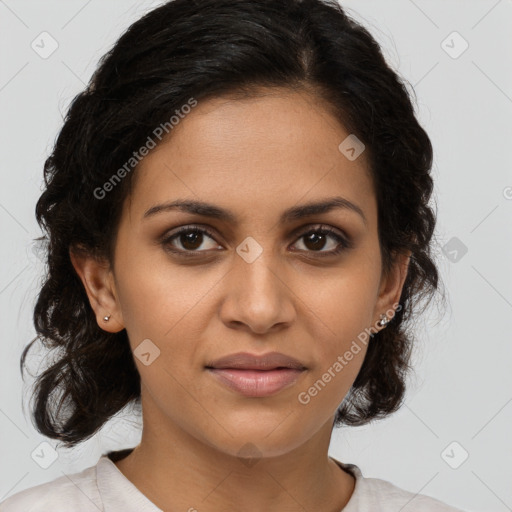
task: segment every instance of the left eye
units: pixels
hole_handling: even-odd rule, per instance
[[[350,247],[350,243],[342,236],[332,229],[320,227],[319,228],[315,228],[303,234],[299,238],[299,240],[304,240],[303,245],[305,245],[307,251],[314,252],[319,252],[326,253],[326,255],[333,254],[337,254],[344,249],[348,249]],[[329,238],[337,243],[331,244],[331,250],[320,250],[325,248],[326,242]]]
[[[191,253],[204,252],[209,249],[222,248],[215,242],[213,233],[206,229],[196,227],[186,226],[181,228],[173,234],[165,238],[162,242],[165,247],[172,252],[181,255],[191,255]],[[337,232],[330,228],[320,227],[316,227],[299,236],[298,240],[303,240],[302,245],[306,248],[297,250],[302,251],[317,253],[324,255],[338,254],[343,250],[351,247],[350,241]],[[204,243],[205,237],[212,239],[211,247],[203,250],[199,250]],[[324,251],[329,239],[331,239],[331,248]],[[176,246],[175,242],[180,244],[181,248]]]

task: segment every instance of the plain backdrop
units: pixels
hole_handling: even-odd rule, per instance
[[[503,512],[512,510],[512,357],[510,323],[512,316],[512,65],[512,1],[395,0],[342,1],[349,14],[368,27],[383,49],[389,64],[401,74],[415,92],[418,117],[431,138],[436,156],[433,169],[438,217],[435,252],[448,296],[447,308],[431,308],[416,326],[415,373],[410,377],[407,398],[402,409],[387,419],[359,428],[335,429],[329,454],[340,460],[357,464],[365,476],[383,478],[410,491],[428,494],[467,511]],[[160,2],[125,0],[45,0],[0,0],[0,139],[1,148],[0,173],[0,322],[1,348],[0,369],[0,500],[18,491],[94,465],[103,451],[134,446],[140,438],[140,424],[127,412],[109,423],[97,436],[73,450],[58,449],[58,458],[45,470],[32,457],[44,441],[55,447],[55,442],[44,438],[32,426],[27,405],[31,380],[22,383],[18,363],[23,348],[34,336],[32,309],[44,267],[31,243],[40,234],[33,211],[41,189],[43,164],[50,151],[70,101],[87,83],[99,59],[131,23]],[[33,351],[32,366],[37,369],[37,351]]]

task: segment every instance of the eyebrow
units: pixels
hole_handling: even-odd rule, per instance
[[[236,224],[236,216],[233,212],[205,202],[194,200],[177,200],[170,202],[156,205],[148,209],[143,216],[143,220],[159,213],[176,210],[184,212],[212,218]],[[358,214],[367,226],[367,219],[363,211],[359,206],[348,200],[339,196],[330,198],[317,202],[313,202],[298,206],[291,207],[283,212],[280,218],[280,223],[287,223],[307,217],[329,212],[335,209],[341,209],[350,210]]]

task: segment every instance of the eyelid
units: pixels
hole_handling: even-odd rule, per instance
[[[159,243],[165,246],[170,244],[170,242],[184,232],[188,232],[195,231],[205,234],[212,239],[219,243],[216,238],[217,236],[212,229],[203,225],[197,224],[187,224],[166,232],[159,238],[158,243]],[[170,252],[181,253],[186,253],[191,254],[196,253],[198,254],[208,252],[206,251],[186,251],[175,249]]]
[[[336,255],[353,247],[353,240],[343,230],[324,224],[317,223],[297,228],[291,233],[290,238],[296,241],[309,234],[318,232],[338,239],[339,243],[342,247],[334,250],[326,251],[311,251],[297,250],[296,252],[315,254],[321,257],[324,256]],[[211,228],[200,224],[187,224],[167,232],[159,239],[159,243],[165,246],[170,245],[171,241],[184,232],[196,231],[205,234],[212,239],[221,245],[217,240],[217,236]],[[175,249],[166,249],[173,253],[188,256],[198,255],[211,252],[210,250],[187,251],[173,248]]]
[[[315,257],[322,257],[335,256],[354,247],[354,243],[351,237],[347,235],[344,231],[325,224],[318,223],[311,225],[306,229],[302,228],[295,230],[292,236],[296,241],[311,233],[320,233],[331,237],[338,240],[338,246],[336,249],[328,251],[311,251],[313,250],[305,251],[301,250],[295,251],[311,255],[315,255]]]
[[[290,238],[294,239],[308,234],[311,232],[316,232],[318,231],[338,236],[343,239],[347,243],[349,243],[351,239],[345,231],[339,228],[334,227],[327,224],[317,222],[306,226],[302,226],[296,229],[290,234]]]

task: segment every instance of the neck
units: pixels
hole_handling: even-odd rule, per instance
[[[308,510],[331,512],[340,512],[349,500],[354,490],[354,478],[328,457],[328,450],[333,423],[328,422],[308,442],[283,455],[268,457],[253,454],[253,458],[242,458],[228,454],[200,441],[175,425],[166,425],[165,436],[163,430],[155,431],[145,424],[141,442],[128,456],[115,463],[118,468],[147,498],[164,511],[185,510],[209,511],[242,509],[247,512],[287,510],[293,512]],[[252,454],[249,447],[247,443],[248,454]]]

